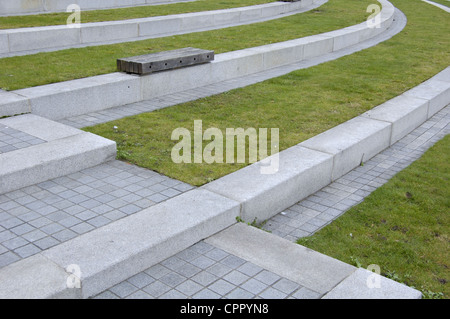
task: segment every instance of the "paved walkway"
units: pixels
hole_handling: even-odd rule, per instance
[[[251,299],[255,298],[282,299],[320,299],[323,294],[302,285],[234,254],[229,253],[204,241],[202,241],[174,256],[114,286],[94,298],[101,299],[125,298],[130,299],[175,298],[179,299],[192,298],[210,298]],[[386,150],[318,192],[268,220],[264,227],[274,235],[294,241],[300,237],[310,236],[360,202],[373,191],[384,184],[393,176],[416,160],[432,146],[450,132],[450,107],[449,105],[408,135]]]
[[[118,161],[112,161],[107,163],[11,192],[0,195],[0,268],[22,259],[69,240],[77,236],[149,207],[180,194],[193,188],[192,186],[151,171]],[[9,135],[2,136],[0,127],[0,145],[5,141],[5,137],[14,136],[19,139],[18,133],[13,132]]]

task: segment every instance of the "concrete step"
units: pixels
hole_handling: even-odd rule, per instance
[[[115,158],[116,154],[116,143],[107,139],[31,114],[27,114],[14,117],[5,118],[0,120],[0,194],[15,190],[42,182],[100,164]]]

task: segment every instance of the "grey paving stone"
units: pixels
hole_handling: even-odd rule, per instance
[[[5,253],[0,255],[0,267],[4,267],[9,265],[21,259],[20,258],[20,257],[13,253],[9,251]]]
[[[41,249],[32,244],[29,244],[14,250],[14,252],[22,258],[26,258],[35,254],[39,253],[41,250]]]
[[[250,277],[236,270],[234,270],[223,276],[223,279],[237,286],[238,286],[249,279]]]
[[[173,288],[180,284],[186,280],[186,277],[183,276],[174,272],[170,272],[159,279],[159,281]]]
[[[126,281],[125,281],[118,284],[116,285],[109,290],[116,295],[121,298],[124,298],[137,291],[139,289]]]
[[[35,229],[35,230],[23,235],[22,237],[26,240],[30,242],[33,242],[43,238],[47,236],[47,234],[38,229]]]
[[[140,289],[156,281],[155,280],[155,279],[144,272],[142,272],[126,280],[134,286]]]
[[[211,265],[215,264],[214,260],[211,259],[204,256],[201,256],[191,261],[192,264],[200,268],[202,268],[204,269],[211,266]]]
[[[165,275],[171,272],[171,270],[167,268],[160,264],[157,264],[144,271],[147,273],[147,274],[156,279],[159,279]]]
[[[143,291],[139,290],[126,297],[126,299],[136,299],[140,300],[149,299],[154,299],[153,297]],[[110,298],[103,298],[106,299],[112,299]]]
[[[207,271],[219,277],[222,277],[228,273],[232,271],[232,268],[226,265],[220,263],[216,263],[211,266],[207,268]]]
[[[15,234],[19,236],[21,236],[25,234],[30,232],[31,231],[37,229],[32,226],[27,224],[23,224],[18,226],[10,229]]]
[[[284,294],[288,295],[301,288],[300,285],[292,281],[285,278],[282,278],[274,284],[273,287],[274,288],[280,291],[286,293]]]
[[[18,248],[22,247],[28,244],[29,242],[23,238],[21,237],[15,237],[13,238],[2,242],[2,245],[10,250],[14,250]]]
[[[303,287],[301,288],[293,294],[292,295],[294,298],[299,299],[318,299],[322,296],[320,294],[305,287]]]
[[[77,233],[69,229],[63,229],[63,230],[52,235],[52,236],[61,242],[63,242],[71,239],[76,237],[77,235]]]
[[[221,259],[221,263],[229,267],[234,269],[239,267],[245,263],[246,261],[238,257],[233,255],[230,255],[228,256],[222,260]]]
[[[176,289],[184,295],[189,297],[194,295],[205,287],[191,280],[187,280],[176,287]]]
[[[194,299],[217,299],[221,298],[221,295],[209,289],[203,289],[192,297]]]
[[[265,270],[263,270],[263,271],[257,274],[254,278],[268,285],[272,285],[273,284],[277,281],[281,279],[281,277],[272,272]]]
[[[150,295],[155,298],[157,298],[172,289],[171,288],[171,287],[159,281],[157,281],[149,285],[142,289],[142,290]]]
[[[192,280],[204,286],[207,286],[218,280],[219,277],[213,274],[206,271],[202,271],[192,277],[191,280]]]
[[[240,300],[247,299],[252,299],[256,296],[255,295],[245,290],[238,287],[224,297],[226,297],[228,299],[238,299],[236,300],[242,299]]]
[[[121,299],[110,291],[105,291],[98,295],[93,298],[94,299],[103,299],[108,300],[117,299]]]
[[[253,278],[252,278],[247,281],[244,284],[240,285],[241,288],[246,290],[253,294],[257,295],[261,293],[263,291],[268,288],[268,285],[265,284]]]
[[[54,246],[60,243],[59,241],[51,237],[46,237],[44,238],[43,238],[34,242],[34,244],[38,247],[43,250],[45,250]]]
[[[227,294],[236,287],[236,286],[228,282],[221,279],[220,279],[208,286],[208,289],[220,295],[221,296],[223,296]]]
[[[94,229],[95,229],[95,227],[85,222],[83,222],[71,227],[70,229],[79,234],[83,234]]]
[[[237,268],[237,270],[251,277],[255,276],[255,275],[263,270],[264,269],[260,267],[249,262],[246,262],[241,266]]]
[[[201,269],[195,266],[188,263],[185,264],[175,269],[176,272],[181,275],[187,278],[189,278],[195,275],[201,271]]]

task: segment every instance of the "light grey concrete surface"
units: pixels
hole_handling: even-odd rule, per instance
[[[6,152],[0,152],[0,193],[8,192],[71,173],[109,161],[116,157],[116,143],[96,135],[88,133],[54,122],[44,119],[40,122],[40,117],[32,115],[22,115],[23,117],[6,118],[0,121],[1,126],[16,131],[16,138],[18,133],[23,134],[22,139],[14,144],[10,141],[14,136],[3,134],[0,138],[3,144],[13,148]],[[52,131],[60,131],[52,136]],[[26,143],[20,146],[19,142]]]
[[[391,134],[391,125],[388,123],[361,117],[357,117],[346,122],[301,143],[298,145],[311,149],[333,155],[333,168],[331,180],[335,180],[357,166],[363,163],[371,158],[375,155],[389,146]]]
[[[249,261],[261,267],[319,293],[323,294],[329,291],[347,277],[355,271],[354,267],[278,237],[266,232],[242,223],[239,223],[205,240],[205,242],[215,246],[232,254]]]
[[[256,163],[205,185],[204,188],[237,201],[242,205],[240,217],[247,222],[261,222],[271,217],[285,208],[297,202],[299,197],[308,195],[331,183],[331,173],[333,164],[331,155],[296,146],[270,157],[271,165],[278,170],[272,174],[261,174],[264,168],[262,163]],[[250,184],[242,181],[251,181]]]
[[[82,23],[77,27],[64,25],[0,30],[0,37],[5,39],[0,49],[0,54],[5,57],[10,56],[29,54],[45,51],[52,51],[70,48],[133,41],[165,36],[210,30],[276,19],[310,10],[323,4],[326,0],[292,2],[277,2],[246,7],[163,16],[106,22]]]
[[[63,268],[73,264],[77,265],[81,268],[82,294],[84,298],[92,296],[113,285],[173,255],[203,239],[235,223],[239,212],[239,205],[230,200],[205,190],[193,190],[143,211],[80,236],[62,244],[45,251],[41,254]]]

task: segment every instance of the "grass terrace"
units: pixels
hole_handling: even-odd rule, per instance
[[[347,263],[366,268],[372,263],[380,266],[382,275],[421,290],[425,298],[450,298],[450,289],[448,283],[450,276],[449,264],[450,186],[450,165],[447,160],[450,149],[450,136],[447,136],[427,151],[422,157],[371,194],[360,204],[354,207],[332,223],[310,237],[299,239],[297,243]]]
[[[365,11],[367,7],[373,0],[332,0],[315,10],[271,21],[210,31],[132,42],[73,49],[0,59],[2,66],[0,73],[0,89],[13,90],[115,72],[117,70],[116,59],[121,58],[187,47],[195,47],[210,50],[214,50],[216,54],[284,41],[335,30],[363,22],[370,14]],[[29,68],[22,68],[28,64]]]
[[[446,68],[450,63],[448,13],[419,0],[392,0],[393,4],[405,13],[408,18],[408,24],[404,30],[393,38],[372,48],[339,59],[250,86],[225,93],[153,112],[130,117],[86,129],[86,130],[116,141],[121,159],[197,186],[204,184],[242,168],[248,164],[175,164],[171,158],[171,149],[179,142],[170,140],[173,129],[181,127],[193,132],[194,120],[203,120],[203,130],[213,126],[225,132],[226,128],[280,128],[280,150],[286,149],[348,120],[416,86]],[[339,10],[330,10],[339,4],[343,8],[350,4],[359,4],[359,20],[363,19],[366,2],[351,0],[333,0],[317,12],[306,13],[300,21],[327,16],[325,22],[339,17]],[[272,34],[273,40],[279,40],[281,32],[277,31],[278,37]],[[263,28],[260,34],[266,34]]]
[[[126,8],[99,10],[90,10],[81,12],[81,23],[113,21],[151,17],[185,13],[197,12],[241,7],[269,3],[273,2],[273,0],[224,0],[220,1],[212,0],[197,0],[193,2],[185,2],[162,5],[139,6]],[[62,12],[60,13],[49,13],[33,15],[0,17],[0,29],[7,29],[31,27],[35,27],[59,25],[65,25],[71,13]]]

